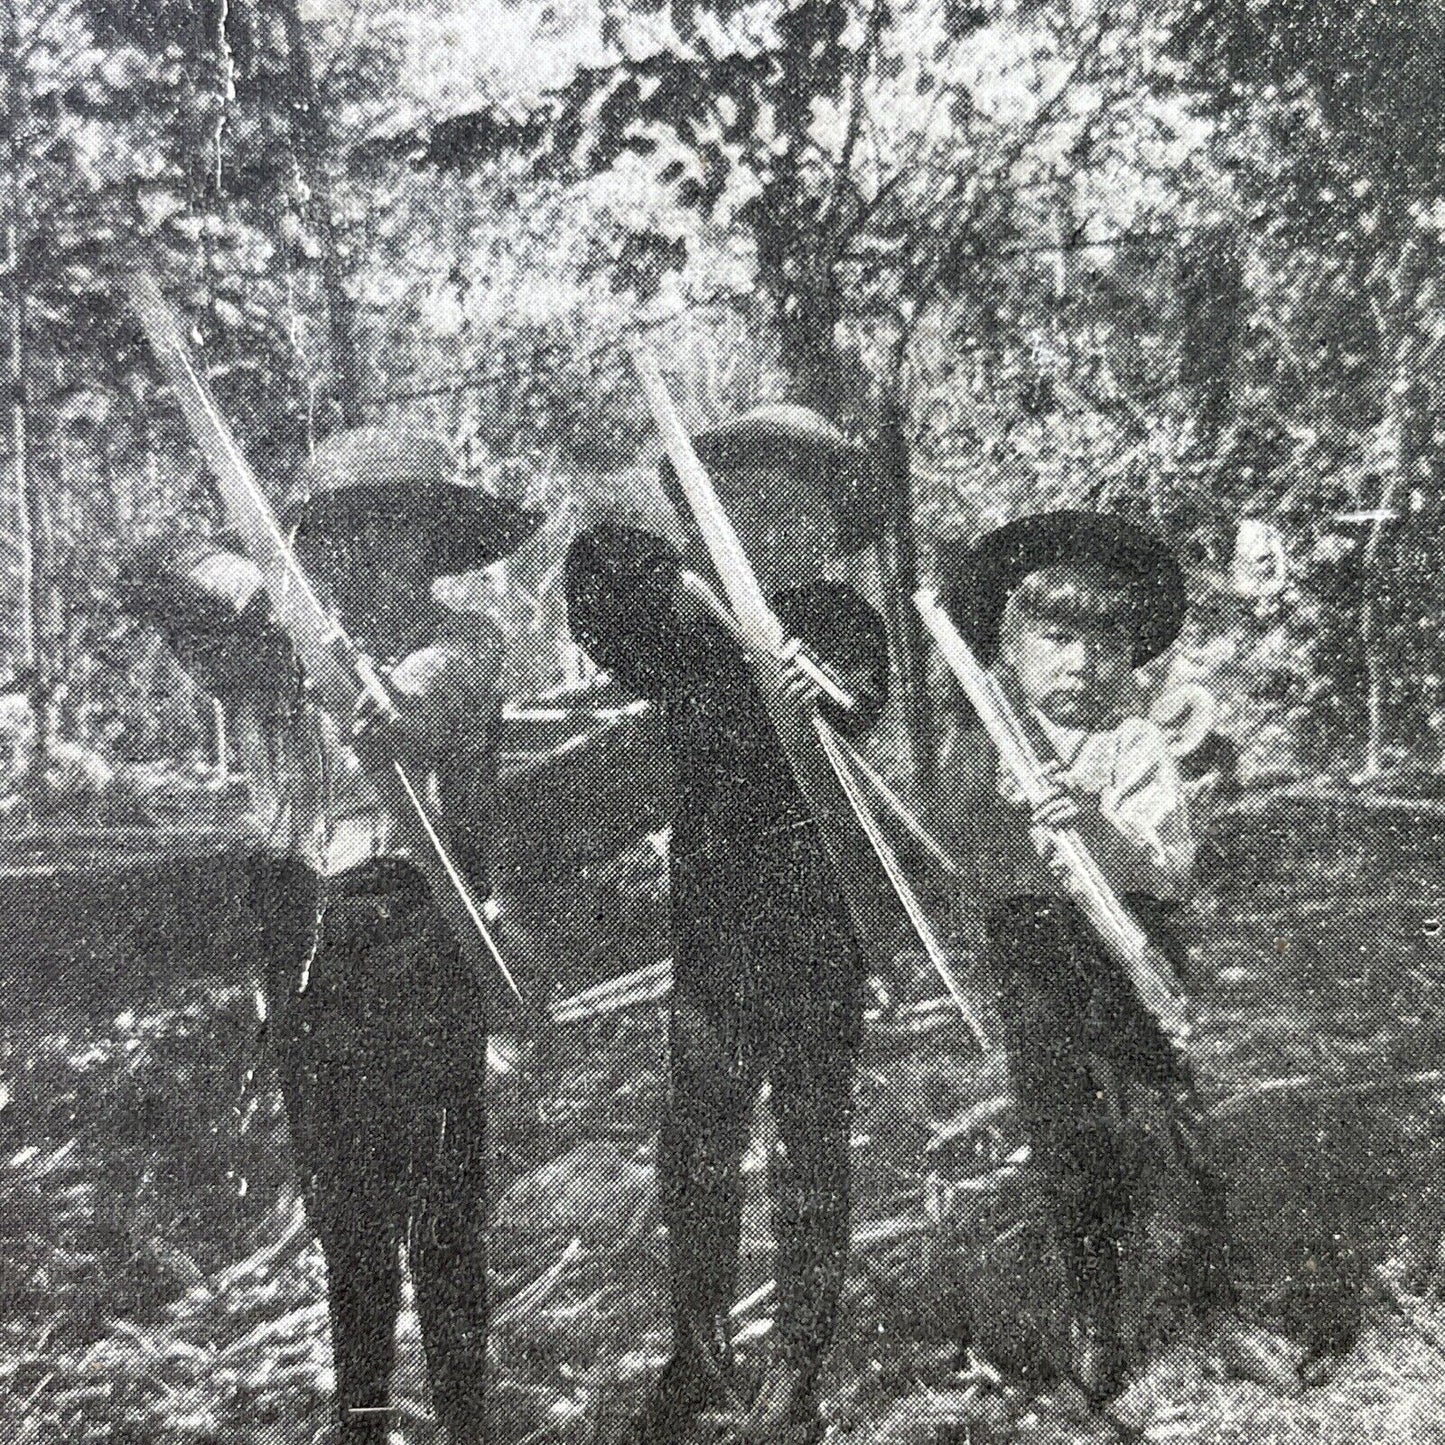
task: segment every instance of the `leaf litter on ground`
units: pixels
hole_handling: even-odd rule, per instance
[[[1167,1218],[1143,1310],[1162,1330],[1109,1417],[1093,1416],[1061,1375],[1059,1283],[1001,1061],[974,1056],[922,977],[890,979],[891,1006],[878,1012],[857,1077],[855,1253],[826,1390],[833,1439],[875,1442],[1164,1440],[1317,1442],[1445,1438],[1445,1312],[1429,1293],[1441,1219],[1445,1091],[1429,1065],[1445,1061],[1445,957],[1425,880],[1445,876],[1445,830],[1438,819],[1292,802],[1240,816],[1216,844],[1198,972],[1200,1070],[1235,1193],[1239,1261],[1249,1304],[1267,1320],[1349,1346],[1324,1383],[1291,1400],[1244,1382],[1213,1379],[1167,1298]],[[297,1197],[274,1075],[257,1060],[253,989],[241,951],[220,949],[163,974],[143,1002],[81,1018],[23,998],[0,1037],[0,1421],[0,1445],[111,1439],[155,1445],[307,1445],[325,1431],[332,1380],[322,1262]],[[653,1179],[656,1109],[666,1069],[656,963],[666,942],[653,936],[625,982],[569,990],[574,1006],[537,1059],[498,1082],[494,1239],[497,1438],[593,1442],[614,1437],[665,1355],[665,1251]],[[767,1346],[774,1303],[765,1177],[772,1125],[762,1107],[752,1158],[738,1327],[744,1382]],[[414,1314],[405,1318],[393,1424],[398,1440],[425,1445],[440,1438],[430,1415]],[[1404,1058],[1422,1065],[1396,1086],[1381,1079]],[[1394,1260],[1389,1290],[1371,1272]]]

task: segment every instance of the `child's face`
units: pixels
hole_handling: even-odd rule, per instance
[[[345,535],[330,532],[302,541],[303,563],[310,558],[327,587],[342,622],[363,645],[385,654],[400,651],[415,640],[416,616],[427,613],[432,581],[424,560],[427,535],[423,527],[409,519],[366,518]]]
[[[1004,631],[1000,658],[1010,668],[1027,702],[1056,723],[1085,727],[1097,723],[1112,711],[1132,670],[1133,640],[1127,628],[1020,618]]]

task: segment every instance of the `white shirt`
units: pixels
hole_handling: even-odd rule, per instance
[[[1196,851],[1187,799],[1161,730],[1148,719],[1130,716],[1099,732],[1058,725],[1035,713],[1034,718],[1063,766],[1062,782],[1085,806],[1078,830],[1109,881],[1119,893],[1139,892],[1163,899],[1180,899],[1187,891]],[[989,741],[973,733],[941,780],[937,812],[941,826],[959,838],[961,854],[977,857],[979,890],[985,902],[1023,894],[1059,893],[1061,887],[1040,860],[1029,811]]]
[[[1148,893],[1160,898],[1178,898],[1187,888],[1197,852],[1186,795],[1162,730],[1152,720],[1129,716],[1109,730],[1098,732],[1057,725],[1035,711],[1035,717],[1064,766],[1063,781],[1068,789],[1096,802],[1107,827],[1089,826],[1087,815],[1079,829],[1116,891]]]
[[[300,858],[324,877],[332,877],[381,856],[416,857],[427,850],[413,823],[387,807],[334,719],[312,702],[303,700],[289,717],[264,717],[262,707],[249,699],[238,707],[234,724],[251,792],[250,828],[260,845],[275,855]],[[496,708],[495,685],[496,659],[489,649],[450,642],[419,647],[388,673],[391,686],[402,694],[429,698],[438,732],[455,740],[457,748],[486,735]],[[435,773],[426,780],[429,799],[439,814],[444,812]]]

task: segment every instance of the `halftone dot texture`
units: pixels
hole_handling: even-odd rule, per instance
[[[654,346],[694,438],[758,417],[778,435],[762,473],[837,524],[841,574],[888,620],[894,698],[867,745],[878,768],[941,835],[994,779],[908,609],[907,590],[963,576],[939,549],[1046,512],[1129,519],[1179,555],[1190,606],[1140,676],[1141,701],[1212,699],[1172,718],[1198,823],[1191,1057],[1229,1199],[1234,1265],[1247,1309],[1317,1357],[1300,1397],[1221,1378],[1178,1293],[1179,1199],[1166,1122],[1144,1090],[1117,1100],[1139,1230],[1124,1254],[1130,1377],[1104,1415],[1073,1389],[1066,1283],[1005,1059],[974,1056],[933,975],[903,943],[869,957],[850,1114],[816,1131],[848,1135],[851,1252],[820,1394],[832,1444],[1430,1445],[1445,1438],[1445,1079],[1445,700],[1438,298],[1445,43],[1439,4],[1303,0],[576,4],[19,1],[0,10],[6,169],[0,192],[6,411],[0,470],[0,602],[7,614],[0,751],[0,1442],[28,1445],[440,1445],[450,1411],[458,1442],[624,1442],[670,1348],[657,1132],[668,1089],[673,772],[660,714],[594,672],[567,626],[564,556],[582,527],[622,519],[676,540],[626,343]],[[314,450],[311,525],[351,533],[424,514],[427,571],[447,579],[405,619],[419,649],[401,668],[460,767],[461,832],[495,878],[503,946],[522,972],[528,1008],[487,1018],[403,870],[335,909],[314,995],[298,1015],[290,995],[317,935],[314,881],[255,849],[251,803],[311,734],[256,733],[232,700],[275,673],[274,642],[224,558],[211,485],[104,272],[118,240],[137,243],[183,315],[241,447],[277,500]],[[729,1438],[783,1332],[774,1198],[817,1160],[777,1127],[792,1094],[771,1095],[725,1142],[744,1182],[730,1325],[739,1365],[677,1445]],[[153,633],[118,626],[116,600],[209,635],[226,686],[220,715]],[[143,599],[111,586],[117,557],[146,536],[211,587]],[[341,1433],[329,1304],[338,1300],[368,1393]],[[1236,538],[1269,533],[1281,557],[1242,596],[1230,568]],[[30,636],[54,729],[36,780]],[[898,842],[940,920],[958,891]],[[961,927],[958,970],[987,994],[986,963]]]

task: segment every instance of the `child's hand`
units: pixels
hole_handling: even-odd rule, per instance
[[[785,694],[802,706],[815,705],[820,695],[818,684],[802,667],[800,661],[803,645],[798,638],[788,638],[778,654],[780,680]]]
[[[1049,792],[1032,804],[1032,822],[1034,826],[1051,832],[1072,827],[1080,818],[1080,807],[1077,799],[1068,789],[1062,780],[1063,766],[1058,760],[1046,764],[1043,771]]]
[[[398,696],[394,706],[383,704],[369,692],[363,692],[358,700],[353,714],[351,744],[359,760],[368,771],[385,771],[394,760],[409,766],[428,766],[433,760],[424,741],[427,729],[426,718],[418,713],[426,704],[420,699]]]
[[[1060,853],[1056,833],[1048,827],[1035,827],[1033,837],[1040,861],[1059,886],[1068,894],[1074,891],[1075,881],[1072,873]]]

